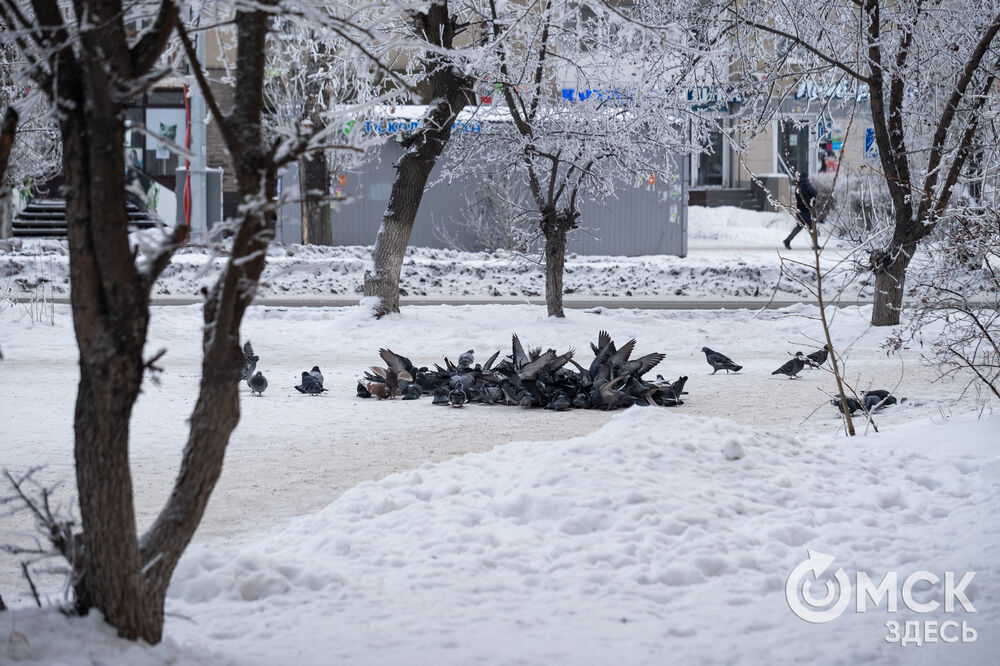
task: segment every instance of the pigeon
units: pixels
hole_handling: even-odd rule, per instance
[[[467,401],[467,395],[463,389],[459,388],[452,391],[449,395],[449,400],[452,406],[457,407],[462,407]]]
[[[805,358],[808,365],[812,368],[817,368],[823,365],[827,360],[830,349],[829,345],[824,345],[823,348],[815,352],[808,354]]]
[[[565,411],[571,407],[571,402],[567,396],[563,393],[558,393],[545,407],[546,410]]]
[[[863,393],[863,399],[865,407],[868,411],[890,405],[897,404],[897,399],[887,391],[883,390],[871,390]]]
[[[450,405],[449,392],[445,387],[440,387],[434,390],[432,404],[437,405]]]
[[[798,373],[802,370],[805,364],[804,358],[805,358],[801,352],[796,352],[796,356],[788,361],[778,369],[770,373],[773,375],[777,375],[782,374],[787,375],[790,379],[794,379]]]
[[[255,355],[250,341],[249,340],[243,345],[244,363],[243,368],[241,372],[240,381],[247,381],[253,376],[259,357]]]
[[[370,392],[371,390],[371,383],[383,383],[387,388],[385,397],[392,399],[403,389],[413,382],[413,378],[409,372],[395,369],[391,367],[387,368],[383,368],[376,366],[372,366],[367,377],[370,381],[368,387]],[[378,393],[382,393],[381,388]]]
[[[310,372],[311,375],[319,384],[322,387],[324,383],[324,378],[318,366],[314,366]]]
[[[323,388],[309,372],[303,370],[301,377],[302,377],[300,385],[295,386],[296,390],[303,394],[318,395],[327,390],[328,389]]]
[[[366,386],[359,381],[357,385],[357,396],[361,398],[371,398],[372,394],[367,390]]]
[[[415,383],[411,383],[402,391],[402,400],[414,400],[419,398],[422,394],[422,389],[420,385]]]
[[[866,409],[857,399],[848,397],[846,400],[847,410],[852,415],[857,411]],[[841,401],[839,395],[830,401],[833,406],[839,411],[842,411]]]
[[[366,388],[370,394],[380,400],[392,397],[392,394],[389,388],[385,383],[372,381],[367,383]]]
[[[720,369],[725,369],[729,374],[729,371],[737,372],[741,370],[743,366],[735,364],[730,358],[718,352],[716,352],[707,347],[704,347],[700,350],[705,353],[708,364],[713,367],[713,375]]]
[[[418,370],[409,359],[400,355],[396,354],[390,350],[386,349],[379,349],[380,356],[386,364],[388,368],[395,370],[398,372],[402,371],[414,375]]]
[[[471,349],[459,355],[458,360],[458,369],[466,369],[471,367],[474,361],[474,350]]]
[[[259,396],[261,396],[263,392],[267,388],[268,384],[267,379],[262,375],[261,371],[257,371],[252,377],[248,379],[248,385],[251,390],[251,396],[255,393]]]

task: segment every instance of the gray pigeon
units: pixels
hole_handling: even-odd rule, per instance
[[[467,394],[460,388],[450,392],[449,397],[450,404],[454,407],[462,407],[467,401]]]
[[[301,375],[301,384],[294,387],[302,394],[314,395],[318,395],[325,391],[327,391],[309,372],[303,371]]]
[[[241,372],[240,381],[247,381],[253,376],[259,357],[255,355],[250,341],[249,340],[243,345],[244,363],[243,368]]]
[[[870,411],[877,408],[883,407],[897,403],[897,399],[887,391],[883,390],[871,390],[863,393],[863,400],[866,409]]]
[[[823,348],[815,352],[809,354],[805,357],[808,365],[812,368],[817,368],[823,365],[827,360],[830,349],[828,345],[824,345]]]
[[[422,394],[422,389],[420,385],[415,383],[413,383],[406,386],[402,393],[402,400],[414,400],[419,398]]]
[[[261,396],[263,392],[268,386],[268,380],[262,375],[261,371],[257,371],[254,375],[248,379],[248,383],[252,396],[255,392],[258,396]]]
[[[735,364],[730,358],[718,352],[716,352],[707,347],[703,347],[701,351],[706,354],[706,359],[709,364],[714,369],[712,375],[721,369],[725,369],[727,373],[730,371],[737,372],[741,370],[743,366]]]
[[[857,411],[866,409],[857,399],[849,397],[846,400],[847,410],[852,415]],[[831,403],[838,411],[842,411],[841,401],[839,396],[832,398]]]
[[[434,390],[432,402],[433,405],[450,405],[449,397],[449,393],[447,389],[443,387],[440,387]]]
[[[322,387],[324,383],[324,378],[318,366],[314,366],[310,372],[310,374],[319,384]]]
[[[458,360],[458,367],[461,369],[465,369],[469,368],[473,365],[474,361],[474,350],[471,349],[459,355]]]
[[[777,375],[782,374],[787,375],[791,379],[797,378],[796,376],[803,368],[805,364],[805,358],[801,352],[796,352],[795,357],[789,360],[778,369],[770,373],[773,375]]]

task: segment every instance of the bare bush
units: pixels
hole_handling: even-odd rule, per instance
[[[975,213],[970,210],[939,225],[941,236],[938,249],[929,259],[930,265],[916,285],[916,303],[910,324],[891,338],[886,346],[891,350],[898,349],[915,339],[928,340],[929,344],[925,359],[939,368],[942,376],[961,378],[966,382],[966,390],[975,389],[984,406],[992,399],[1000,399],[1000,208]]]

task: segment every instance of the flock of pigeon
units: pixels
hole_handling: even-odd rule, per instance
[[[539,348],[526,350],[517,335],[513,335],[510,355],[499,361],[500,351],[495,352],[484,364],[475,363],[474,349],[458,355],[457,364],[444,357],[444,366],[435,364],[433,369],[415,366],[409,359],[388,349],[380,349],[380,355],[387,367],[373,366],[357,384],[357,396],[362,397],[416,399],[425,393],[433,395],[432,404],[460,407],[468,403],[498,404],[563,411],[573,408],[617,409],[634,405],[674,406],[683,404],[685,375],[671,383],[658,374],[655,380],[646,379],[645,375],[663,360],[665,354],[653,353],[632,359],[635,340],[618,347],[607,332],[602,331],[591,345],[595,358],[586,368],[575,361],[572,349],[560,355],[552,348],[544,352]]]
[[[475,363],[474,349],[458,355],[457,364],[444,357],[444,366],[435,364],[433,369],[415,366],[409,359],[388,349],[380,349],[380,356],[387,367],[372,366],[357,383],[357,397],[365,398],[413,400],[430,393],[433,404],[461,407],[468,403],[497,404],[562,411],[574,408],[611,410],[636,405],[682,406],[687,375],[671,383],[658,374],[653,381],[643,377],[664,359],[664,353],[653,353],[632,359],[634,338],[618,348],[606,331],[600,331],[597,342],[590,345],[595,357],[586,369],[574,360],[574,349],[559,355],[553,348],[544,352],[539,348],[526,350],[515,333],[512,337],[511,353],[498,363],[500,351],[495,352],[484,364]],[[827,362],[830,349],[826,346],[805,356],[801,351],[771,374],[795,379],[805,367],[818,368]],[[248,340],[243,346],[244,364],[240,379],[247,382],[252,394],[261,396],[268,385],[267,379],[255,368],[259,359]],[[897,403],[897,399],[884,389],[863,392],[861,399],[845,398],[847,410],[852,414],[859,410],[867,412]],[[301,383],[293,388],[303,394],[315,396],[325,392],[323,375],[317,365],[310,370],[301,372]],[[702,351],[713,371],[739,372],[743,367],[724,354],[703,346]],[[843,409],[838,395],[830,401],[839,410]]]

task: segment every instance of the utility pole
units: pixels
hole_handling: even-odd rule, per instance
[[[190,170],[191,186],[191,228],[190,239],[193,244],[206,244],[210,238],[207,219],[207,192],[206,184],[207,162],[206,131],[205,119],[207,114],[205,99],[198,85],[192,85],[191,90],[191,149],[194,154]],[[205,31],[199,30],[196,35],[196,52],[199,66],[207,67],[205,60]]]

